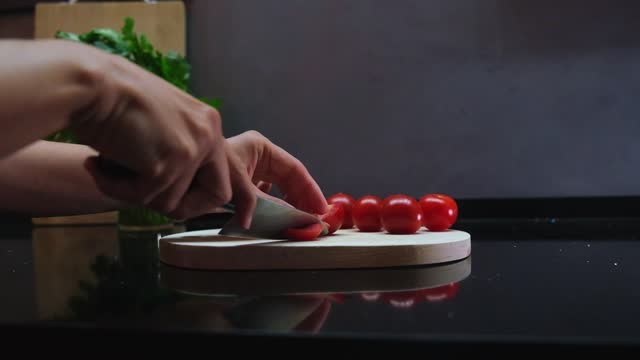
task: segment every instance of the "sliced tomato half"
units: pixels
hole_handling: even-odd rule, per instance
[[[321,220],[328,224],[328,234],[332,234],[342,227],[343,224],[345,212],[343,204],[338,203],[328,205],[329,211],[325,214],[321,215]]]
[[[318,223],[314,223],[303,227],[294,228],[290,228],[284,231],[284,235],[287,239],[295,241],[309,241],[317,239],[321,234],[323,230],[322,224]]]

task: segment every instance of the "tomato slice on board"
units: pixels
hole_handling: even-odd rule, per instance
[[[381,217],[382,209],[382,200],[375,196],[368,195],[362,197],[356,201],[352,210],[352,216],[355,226],[362,232],[376,232],[381,231],[382,227]]]
[[[341,193],[333,195],[326,200],[330,204],[334,204],[339,203],[343,205],[344,209],[344,219],[341,228],[345,229],[349,229],[353,227],[352,210],[355,200],[354,198],[347,194]]]
[[[284,232],[284,236],[290,240],[297,241],[309,241],[317,239],[321,234],[323,230],[322,224],[318,223],[314,223],[303,227],[286,229]]]
[[[386,198],[383,203],[381,217],[383,227],[388,233],[395,234],[412,234],[418,231],[422,225],[421,218],[422,211],[419,203],[414,198],[401,194],[393,195]]]
[[[343,204],[339,203],[329,204],[329,211],[321,216],[321,220],[328,224],[328,234],[332,234],[336,232],[342,226],[344,219],[345,212]]]
[[[422,224],[430,231],[444,231],[448,229],[456,222],[458,215],[458,206],[454,199],[446,195],[440,194],[426,194],[419,201],[422,211]]]

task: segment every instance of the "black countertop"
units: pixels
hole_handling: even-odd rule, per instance
[[[640,336],[640,288],[636,285],[640,274],[640,243],[636,241],[635,220],[626,220],[626,224],[586,221],[567,225],[561,221],[540,221],[517,225],[511,222],[484,220],[478,222],[461,222],[457,228],[469,231],[472,237],[472,256],[462,261],[435,266],[387,269],[324,271],[212,272],[183,270],[160,264],[157,258],[158,235],[197,228],[190,225],[162,232],[126,232],[112,226],[24,227],[5,232],[0,238],[0,325],[16,334],[52,329],[115,330],[125,332],[129,330],[220,336],[242,335],[272,338],[377,340],[410,341],[414,344],[483,342],[500,343],[587,344],[635,345]],[[549,231],[536,233],[535,229],[563,229],[548,237]]]

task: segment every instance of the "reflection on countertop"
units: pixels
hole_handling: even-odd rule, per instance
[[[32,238],[35,296],[38,320],[100,324],[132,324],[146,326],[208,330],[261,330],[273,332],[320,332],[334,308],[348,303],[350,307],[376,302],[392,308],[408,310],[420,305],[453,299],[459,291],[460,283],[471,274],[471,257],[457,262],[433,266],[381,269],[270,271],[202,271],[182,269],[160,263],[158,259],[158,239],[168,234],[185,231],[184,226],[162,231],[123,231],[114,226],[70,226],[66,227],[38,227],[33,229]]]

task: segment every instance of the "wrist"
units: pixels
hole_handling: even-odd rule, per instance
[[[99,124],[112,113],[116,103],[118,92],[116,88],[114,79],[118,76],[118,63],[120,59],[99,49],[94,48],[88,45],[69,42],[61,45],[68,47],[66,56],[68,73],[67,77],[71,86],[76,88],[76,94],[71,96],[76,100],[73,106],[73,110],[69,115],[65,126],[74,129],[87,141],[92,133],[101,128]]]

